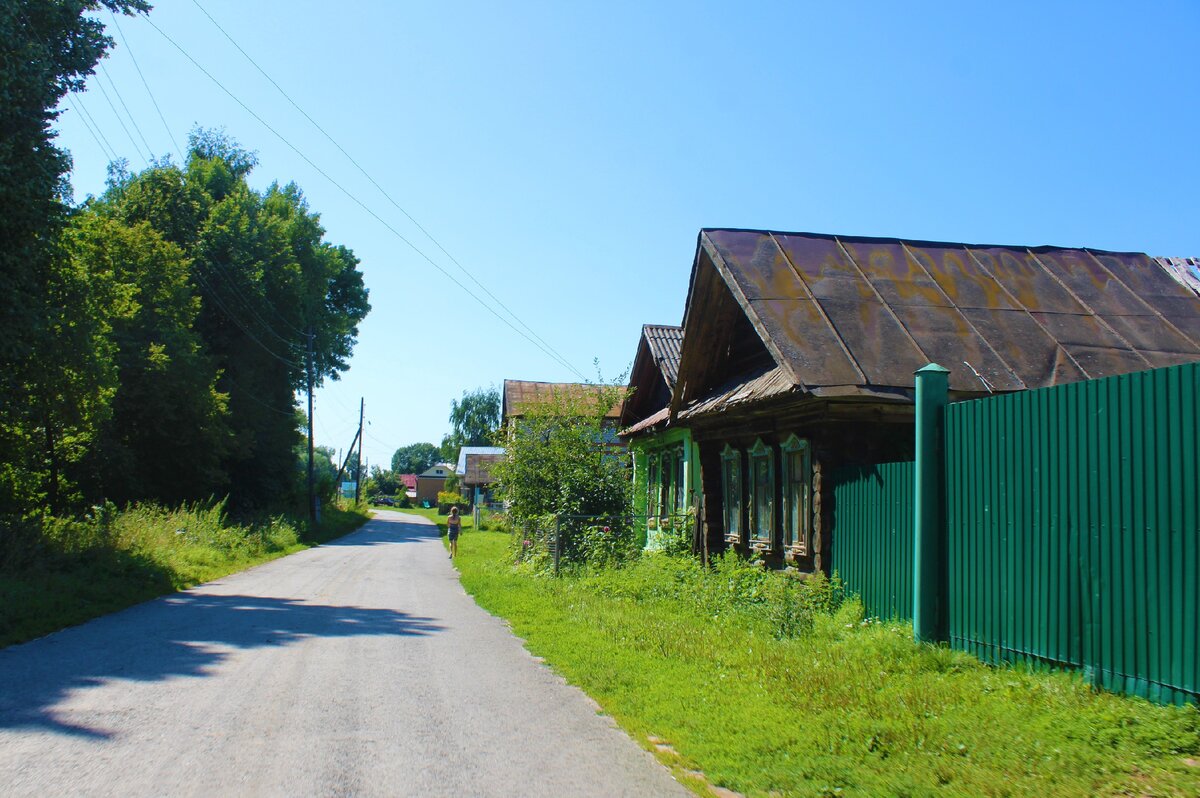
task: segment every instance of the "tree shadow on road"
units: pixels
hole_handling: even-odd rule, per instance
[[[309,637],[334,638],[365,636],[426,636],[443,629],[429,618],[389,609],[321,605],[293,599],[252,596],[179,593],[33,642],[0,650],[0,729],[23,728],[98,739],[112,738],[111,732],[67,719],[56,707],[69,695],[116,680],[159,681],[177,677],[208,677],[229,657],[228,648],[251,649],[286,646]]]

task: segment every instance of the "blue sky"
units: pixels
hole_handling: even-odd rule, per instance
[[[234,40],[493,296],[587,378],[619,376],[631,363],[642,323],[681,323],[697,233],[703,227],[737,227],[1017,245],[1053,244],[1182,256],[1200,256],[1200,80],[1193,48],[1200,31],[1200,4],[1194,2],[822,3],[450,3],[197,0]],[[349,373],[317,392],[316,442],[343,449],[354,435],[360,396],[367,406],[366,459],[384,466],[399,445],[442,438],[452,398],[507,378],[566,382],[578,376],[491,314],[305,161],[206,77],[144,20],[121,18],[122,39],[59,122],[59,143],[73,152],[76,199],[102,190],[107,158],[79,118],[82,104],[113,150],[139,170],[147,141],[156,157],[183,148],[191,126],[221,127],[261,158],[251,183],[297,182],[322,217],[328,240],[351,247],[361,259],[372,302]],[[478,294],[484,294],[246,60],[191,0],[162,0],[149,18],[219,81],[371,211]],[[136,57],[166,121],[165,130],[129,57]],[[127,138],[107,100],[137,121]]]

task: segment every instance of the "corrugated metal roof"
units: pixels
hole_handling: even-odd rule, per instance
[[[503,398],[503,418],[523,416],[531,407],[562,397],[580,398],[589,397],[599,398],[608,386],[585,383],[554,383],[512,380],[506,379],[504,383]],[[622,405],[618,404],[607,411],[605,418],[619,418]]]
[[[1181,258],[1159,257],[1154,259],[1174,278],[1200,295],[1200,258]]]
[[[797,391],[797,387],[783,368],[775,366],[735,380],[714,390],[679,413],[681,420],[706,415],[713,412],[729,410],[740,405],[753,403]]]
[[[479,454],[496,454],[503,455],[506,450],[502,447],[476,446],[465,446],[460,448],[458,459],[455,469],[455,473],[461,476],[466,473],[466,460],[468,455]]]
[[[643,335],[647,342],[651,354],[659,368],[669,389],[673,389],[678,376],[678,371],[683,334],[682,326],[655,325],[645,324],[643,328]]]
[[[462,478],[463,483],[473,485],[488,484],[493,481],[491,474],[491,470],[494,464],[504,459],[503,449],[500,453],[470,453],[466,458],[465,472]]]
[[[1200,356],[1200,297],[1169,276],[1159,263],[1143,254],[1049,247],[1005,247],[748,230],[706,229],[700,233],[700,248],[709,257],[793,384],[808,390],[839,386],[912,387],[913,372],[932,361],[951,369],[951,389],[964,392],[1007,391],[1046,386],[1198,360]]]
[[[619,432],[620,437],[628,437],[653,428],[658,425],[668,420],[670,408],[666,406],[643,420]]]

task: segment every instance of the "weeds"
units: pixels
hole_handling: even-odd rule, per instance
[[[322,526],[311,528],[277,515],[249,524],[230,521],[223,502],[206,502],[170,509],[152,505],[134,505],[120,512],[112,503],[97,506],[81,519],[31,518],[0,525],[0,646],[26,640],[166,593],[195,585],[295,551],[352,530],[366,520],[364,513],[327,508]]]
[[[1188,796],[1200,795],[1200,709],[1156,706],[1142,700],[1093,692],[1075,675],[985,666],[964,652],[913,643],[911,625],[864,617],[861,604],[836,580],[769,573],[750,561],[718,558],[709,571],[691,558],[644,556],[617,568],[580,567],[554,579],[511,564],[509,539],[501,533],[479,533],[457,562],[464,584],[482,606],[508,620],[530,649],[591,695],[635,737],[666,739],[678,754],[671,765],[704,772],[708,781],[750,795],[898,796],[903,795],[1040,796],[1135,795]]]

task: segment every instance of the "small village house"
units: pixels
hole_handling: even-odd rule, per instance
[[[460,448],[458,460],[455,471],[460,481],[460,491],[468,500],[472,506],[493,502],[492,490],[495,480],[492,474],[492,466],[504,458],[505,450],[501,447],[472,446]]]
[[[653,412],[655,387],[626,416],[635,451],[651,452],[671,429],[686,428],[699,458],[699,518],[704,548],[715,552],[729,547],[805,571],[829,569],[831,496],[823,478],[833,468],[913,459],[914,371],[935,362],[949,369],[952,400],[1056,385],[1200,360],[1200,297],[1168,273],[1166,264],[1142,254],[1053,247],[1004,247],[732,229],[705,229],[700,232],[688,291],[677,374],[667,410]],[[647,352],[633,379],[653,387],[653,340],[642,335]]]
[[[627,441],[632,456],[634,488],[633,503],[636,522],[644,526],[647,549],[659,549],[665,526],[676,524],[692,525],[701,489],[698,449],[693,442],[689,427],[679,425],[668,427],[669,405],[676,383],[683,332],[682,326],[644,325],[630,373],[629,389],[621,414],[622,437]]]
[[[423,507],[426,502],[430,506],[437,506],[437,494],[444,489],[445,482],[455,468],[450,464],[442,463],[431,467],[417,476],[416,491],[416,499]]]
[[[503,387],[502,398],[502,424],[506,428],[515,423],[536,407],[560,400],[578,401],[585,403],[603,401],[607,386],[585,383],[554,383],[505,379]],[[617,433],[620,422],[622,408],[620,402],[606,410],[601,424],[604,431],[604,443],[612,447],[621,446]]]

